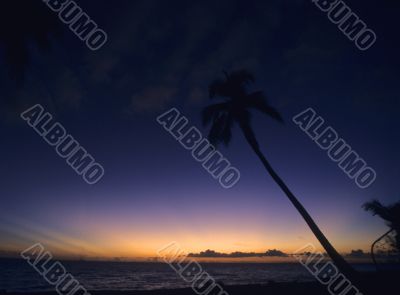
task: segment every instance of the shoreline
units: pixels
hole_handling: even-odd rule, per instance
[[[297,294],[318,295],[322,294],[326,295],[330,294],[326,286],[317,281],[299,282],[301,281],[285,282],[276,282],[272,280],[265,284],[226,285],[220,282],[218,282],[229,295],[249,294],[256,295],[288,295]],[[380,294],[389,294],[398,289],[398,279],[400,275],[400,271],[382,271],[380,272],[366,272],[360,273],[361,277],[361,282],[364,286],[364,289],[368,290],[368,295]],[[197,294],[189,287],[184,288],[178,288],[146,290],[87,290],[90,295],[190,295]],[[0,295],[58,295],[57,290],[49,291],[26,291],[6,292],[6,290],[0,290]]]
[[[293,294],[306,292],[311,295],[324,294],[325,290],[323,286],[317,282],[287,282],[281,283],[269,282],[271,283],[260,285],[262,284],[234,285],[227,285],[223,286],[224,290],[230,295],[241,294],[250,294],[254,295],[263,294],[276,294],[278,295]],[[172,294],[177,295],[188,295],[197,294],[190,288],[181,288],[177,289],[167,289],[145,290],[89,290],[88,293],[95,295],[170,295]],[[12,292],[8,293],[0,289],[0,295],[52,295],[59,294],[55,291]]]
[[[326,286],[317,281],[305,282],[276,282],[272,281],[266,284],[229,285],[222,285],[223,289],[230,295],[250,294],[255,295],[289,295],[296,294],[319,295],[326,295],[330,294]],[[364,286],[368,291],[368,295],[375,294],[390,294],[398,288],[397,282],[400,272],[394,272],[368,273],[363,273],[362,279]],[[180,288],[178,289],[167,289],[145,290],[89,290],[88,293],[92,295],[190,295],[197,294],[190,288]],[[0,290],[0,295],[54,295],[59,294],[55,291],[38,291],[16,292],[7,292],[4,290]]]

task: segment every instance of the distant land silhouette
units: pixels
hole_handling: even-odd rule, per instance
[[[267,251],[263,253],[247,252],[233,252],[229,254],[225,253],[220,253],[213,250],[209,250],[203,251],[199,253],[191,253],[187,256],[190,257],[212,258],[219,258],[223,257],[230,258],[238,258],[259,257],[288,257],[289,255],[279,250],[274,249],[272,250],[267,250]]]

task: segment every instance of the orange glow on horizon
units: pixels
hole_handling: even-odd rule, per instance
[[[220,253],[245,252],[263,253],[271,249],[276,249],[288,254],[292,253],[309,243],[314,244],[318,252],[323,250],[316,239],[304,224],[293,228],[287,227],[286,231],[273,227],[242,225],[240,228],[237,224],[223,223],[210,225],[206,223],[203,227],[189,226],[183,226],[183,222],[165,226],[161,225],[135,226],[135,224],[119,224],[105,221],[100,222],[96,217],[93,221],[86,217],[87,221],[76,231],[69,233],[58,231],[48,226],[39,225],[27,220],[15,220],[2,230],[9,232],[10,238],[3,241],[1,250],[19,252],[40,241],[55,257],[98,259],[144,260],[157,257],[157,250],[176,240],[186,253],[198,253],[209,249]],[[331,226],[329,232],[329,239],[339,252],[348,254],[351,250],[361,249],[365,252],[369,252],[371,237],[365,234],[350,238]],[[10,227],[16,228],[10,233]],[[233,261],[239,261],[235,257]]]

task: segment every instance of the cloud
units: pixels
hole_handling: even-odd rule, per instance
[[[279,250],[274,249],[272,250],[268,250],[265,254],[265,256],[270,257],[288,257],[288,254],[285,253]]]
[[[135,111],[139,112],[148,111],[156,111],[166,108],[166,105],[172,101],[177,92],[177,89],[171,86],[157,86],[153,88],[150,87],[137,94],[134,94],[131,99],[131,108]]]
[[[57,101],[62,105],[74,108],[78,108],[81,103],[83,99],[83,91],[79,80],[72,70],[66,67],[54,80],[52,87],[56,93]]]
[[[227,254],[228,253],[223,253],[217,252],[213,250],[209,250],[203,251],[199,253],[191,253],[188,255],[189,257],[210,258],[239,258],[260,257],[288,257],[289,255],[279,250],[273,249],[274,250],[269,250],[263,253],[247,252],[234,252]]]
[[[346,255],[347,257],[358,258],[369,258],[370,256],[370,254],[368,253],[364,253],[364,251],[360,249],[356,250],[352,250],[351,253],[350,253]]]
[[[243,10],[239,2],[221,1],[216,2],[212,1],[189,3],[181,2],[179,12],[163,1],[155,0],[151,1],[124,2],[125,8],[121,11],[109,30],[110,42],[99,54],[87,54],[85,59],[88,75],[94,84],[101,84],[113,89],[115,95],[127,100],[126,108],[131,112],[157,111],[170,105],[177,100],[191,106],[203,105],[208,97],[207,91],[208,83],[220,75],[223,69],[229,70],[245,67],[251,70],[258,68],[263,53],[261,41],[270,29],[276,27],[280,18],[266,18],[265,15],[274,15],[275,11],[281,9],[279,1],[272,2],[267,5],[254,3],[247,5],[244,17],[238,17],[238,12]],[[246,17],[253,9],[257,9],[257,17]]]

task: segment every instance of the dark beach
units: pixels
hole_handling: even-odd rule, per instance
[[[263,294],[278,295],[301,294],[316,295],[321,295],[330,294],[325,286],[317,282],[306,282],[300,283],[296,282],[290,283],[276,283],[272,282],[265,285],[246,285],[224,286],[224,290],[231,295],[239,295],[246,294],[259,295]],[[394,294],[398,288],[397,280],[400,276],[400,272],[384,272],[380,274],[365,274],[363,278],[364,284],[368,295],[381,294]],[[181,289],[166,289],[143,291],[102,291],[98,290],[94,291],[89,291],[90,294],[95,295],[188,295],[197,294],[190,288],[185,288]],[[50,295],[57,294],[57,292],[37,292],[15,293],[7,293],[3,291],[0,291],[1,295],[5,294],[10,295]]]

